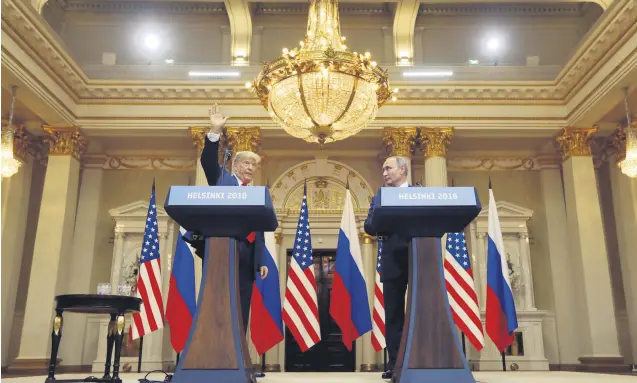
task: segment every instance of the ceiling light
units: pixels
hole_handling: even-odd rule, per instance
[[[174,59],[166,59],[164,60],[166,64],[174,64]]]
[[[487,42],[487,47],[489,51],[494,52],[500,49],[500,40],[496,38],[490,38]]]
[[[240,76],[240,72],[213,72],[195,71],[191,71],[188,73],[190,77],[236,77]]]
[[[479,60],[474,59],[470,59],[469,61],[469,65],[479,65]]]
[[[430,72],[403,72],[403,76],[406,77],[448,77],[453,75],[453,71],[432,71]]]
[[[144,39],[145,46],[151,49],[156,49],[159,45],[160,42],[158,37],[155,35],[154,35],[150,34],[152,35],[147,35]]]

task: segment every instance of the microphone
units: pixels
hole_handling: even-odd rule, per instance
[[[424,187],[423,186],[420,182],[416,182],[416,186],[420,187]]]
[[[226,172],[226,168],[227,162],[232,155],[232,149],[228,147],[228,148],[225,149],[224,153],[223,162],[221,170],[221,178],[220,183],[224,182],[223,181],[224,176]]]

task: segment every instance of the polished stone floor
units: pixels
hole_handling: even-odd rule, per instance
[[[582,383],[637,383],[637,376],[630,376],[603,374],[597,374],[561,372],[477,372],[473,374],[478,383]],[[388,382],[380,378],[380,373],[268,373],[266,377],[258,380],[264,383],[372,383],[379,383]],[[45,376],[38,376],[34,377],[3,378],[1,382],[14,383],[44,383]],[[124,383],[138,383],[137,379],[142,378],[146,374],[122,374]],[[84,378],[87,374],[60,374],[57,379],[71,379]],[[148,378],[159,380],[163,378],[163,374],[153,374]]]

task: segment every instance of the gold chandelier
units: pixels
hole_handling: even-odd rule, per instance
[[[338,10],[338,0],[310,0],[306,37],[300,43],[300,47],[289,50],[285,48],[281,57],[265,65],[254,82],[245,85],[254,90],[272,118],[281,125],[288,134],[309,142],[317,142],[321,145],[343,139],[356,134],[374,120],[379,107],[391,98],[395,102],[397,90],[390,92],[387,72],[379,67],[368,52],[361,54],[349,51],[341,34]]]
[[[632,178],[637,178],[637,135],[632,128],[632,124],[630,111],[628,107],[628,90],[626,87],[624,100],[627,119],[626,127],[624,130],[626,137],[626,148],[625,159],[618,164],[620,166],[622,173]]]
[[[12,86],[12,100],[10,108],[10,114],[7,126],[2,132],[0,148],[0,176],[3,178],[9,178],[18,172],[20,167],[22,164],[18,159],[14,157],[13,148],[14,150],[14,138],[15,132],[13,126],[13,118],[16,96],[17,86]]]

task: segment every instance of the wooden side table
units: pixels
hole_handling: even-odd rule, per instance
[[[56,316],[53,323],[51,358],[46,383],[59,382],[96,382],[119,383],[123,381],[119,378],[120,356],[124,333],[125,323],[125,314],[139,312],[142,300],[136,297],[109,295],[77,294],[56,296]],[[102,378],[90,377],[83,379],[59,380],[55,378],[56,361],[59,346],[62,335],[63,319],[63,312],[91,314],[110,314],[110,322],[108,328],[106,361],[104,374]],[[113,374],[110,373],[113,345],[115,349],[115,354],[113,362]]]

